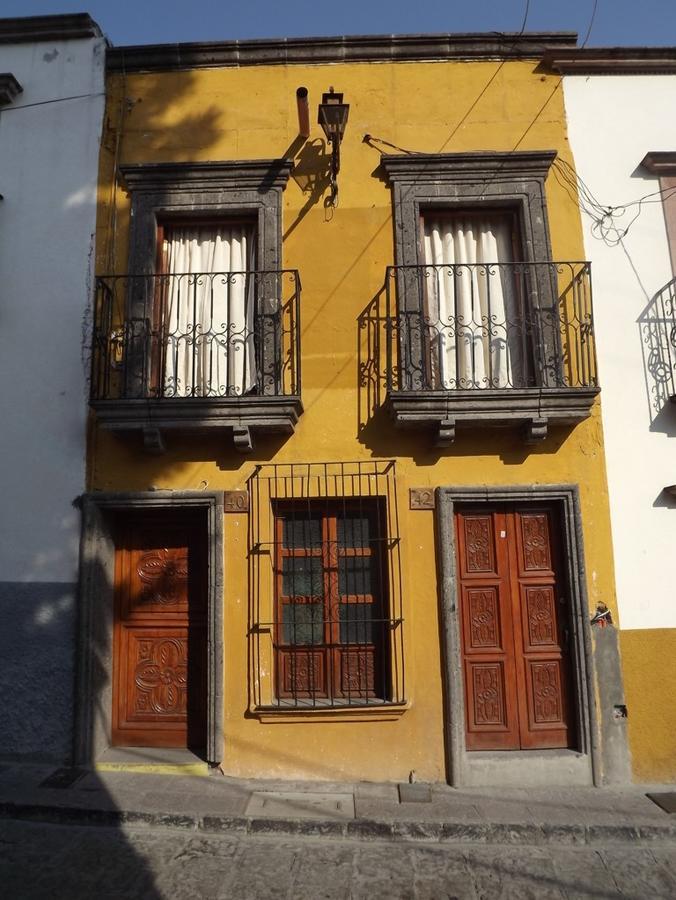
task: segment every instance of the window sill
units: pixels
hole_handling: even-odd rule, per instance
[[[486,389],[440,391],[388,391],[386,407],[397,427],[411,429],[432,429],[435,433],[437,446],[448,446],[455,438],[456,427],[498,427],[523,425],[525,443],[535,443],[546,438],[549,425],[574,425],[589,417],[595,399],[599,391],[598,387],[569,388],[565,387]]]
[[[282,701],[272,706],[255,707],[250,711],[249,716],[256,718],[261,722],[266,724],[287,722],[335,721],[348,722],[379,721],[393,721],[398,719],[411,707],[409,702],[397,703],[373,702],[359,706],[354,704],[341,706],[333,705],[322,706],[318,705],[310,706],[285,706]]]

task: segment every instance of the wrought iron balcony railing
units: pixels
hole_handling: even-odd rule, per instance
[[[587,416],[598,388],[591,291],[590,265],[586,262],[525,262],[515,263],[394,266],[387,269],[384,293],[385,381],[389,408],[399,426],[434,424],[447,432],[443,443],[453,439],[455,423],[488,422],[505,425],[515,418],[528,424],[530,438],[545,437],[549,418],[571,423]]]
[[[676,401],[676,278],[662,288],[652,299],[639,318],[646,379],[651,405],[651,419],[654,420],[669,400]]]
[[[201,427],[223,426],[230,429],[246,410],[250,425],[268,430],[292,430],[300,410],[300,279],[296,270],[260,271],[98,277],[92,351],[91,400],[104,426],[122,431],[147,426],[148,409],[156,427],[192,427],[198,415]]]

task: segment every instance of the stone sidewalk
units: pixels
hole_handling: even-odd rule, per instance
[[[669,815],[648,799],[645,792],[674,791],[674,786],[628,786],[622,789],[594,788],[506,789],[489,787],[458,790],[442,784],[406,785],[365,783],[291,782],[241,780],[221,775],[153,774],[129,771],[56,770],[52,765],[0,764],[0,818],[75,824],[161,826],[209,833],[307,835],[341,838],[494,844],[544,845],[549,844],[587,845],[623,842],[676,840],[676,815]]]

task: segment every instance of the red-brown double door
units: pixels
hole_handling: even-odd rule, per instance
[[[203,531],[198,520],[186,515],[155,514],[138,514],[118,522],[116,532],[115,603],[113,659],[112,743],[119,746],[188,747],[200,751],[206,744],[206,558]]]
[[[456,513],[460,620],[466,707],[466,745],[468,750],[558,748],[572,747],[575,739],[570,699],[570,669],[568,651],[568,609],[560,567],[560,554],[556,512],[553,507],[503,507],[466,509]]]

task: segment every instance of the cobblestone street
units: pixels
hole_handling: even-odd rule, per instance
[[[0,825],[0,881],[2,896],[14,900],[38,898],[126,898],[206,898],[292,898],[296,900],[333,900],[339,898],[410,898],[436,900],[491,900],[495,898],[538,898],[630,898],[640,900],[676,897],[676,845],[664,842],[615,843],[596,848],[567,846],[544,847],[481,845],[452,846],[348,841],[328,839],[199,834],[165,829],[113,829],[3,821]]]

